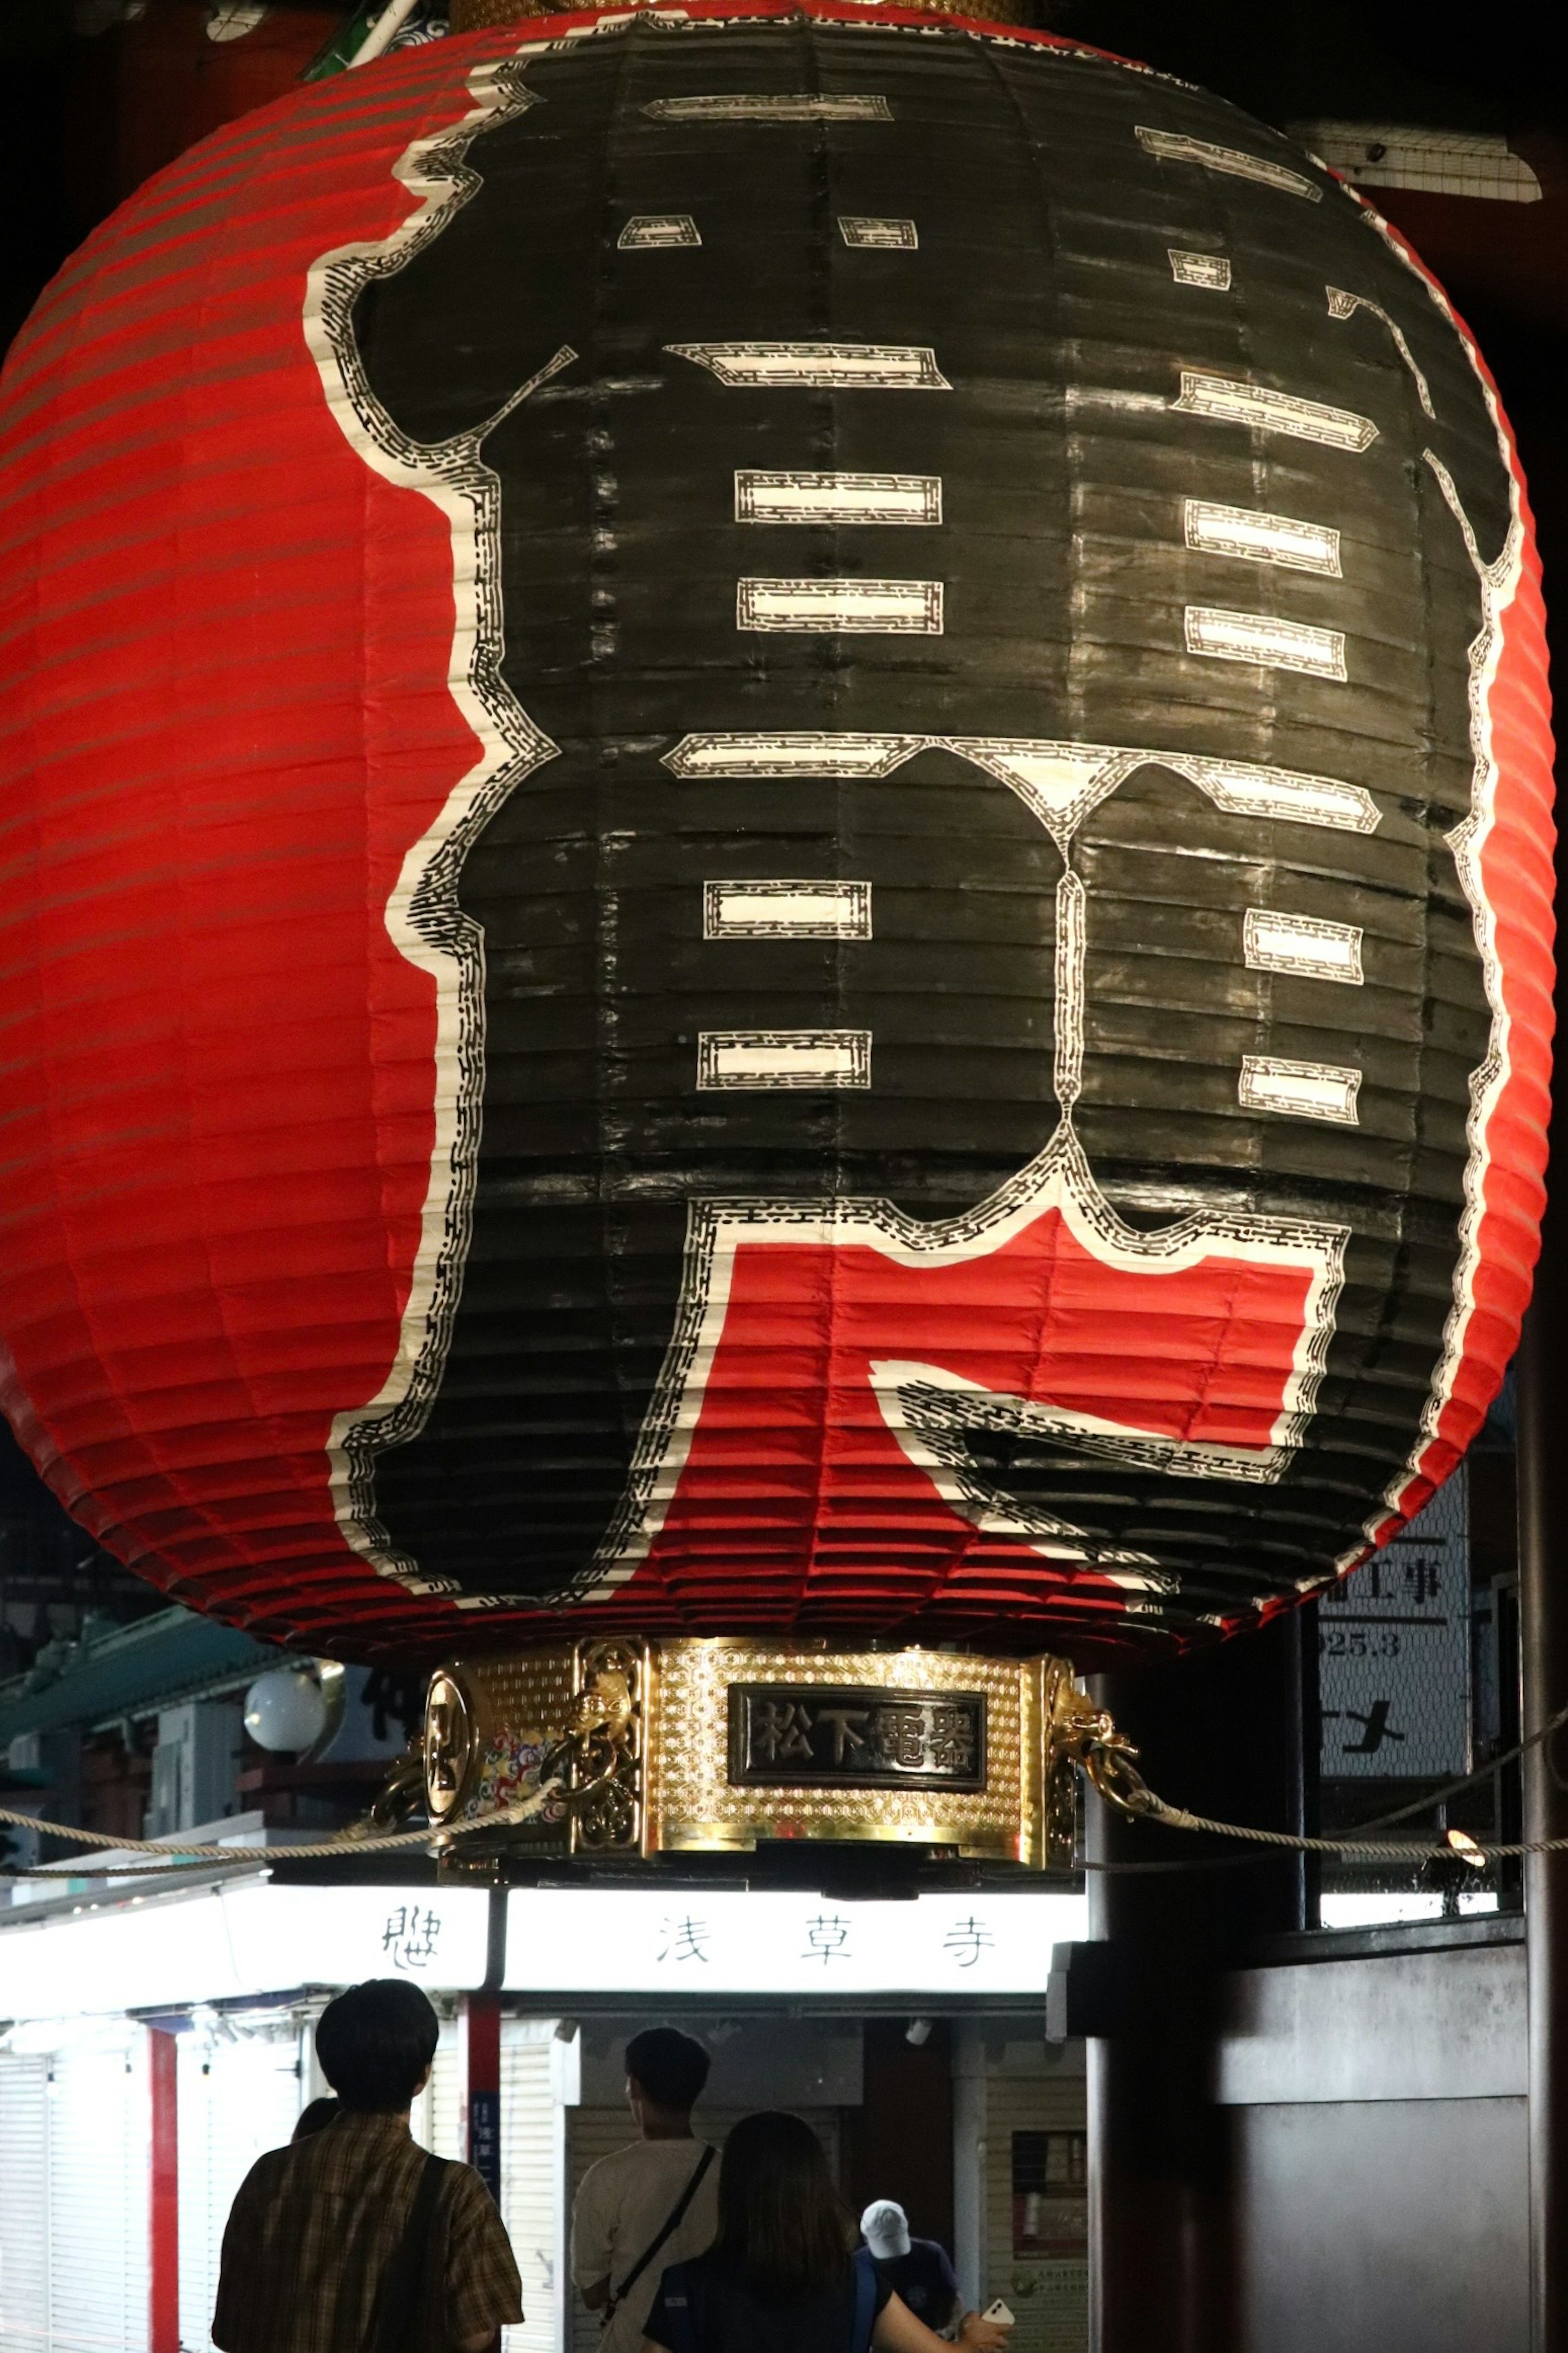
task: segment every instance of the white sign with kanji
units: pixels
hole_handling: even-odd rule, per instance
[[[1469,1767],[1469,1591],[1466,1469],[1461,1465],[1414,1521],[1357,1571],[1319,1598],[1321,1772],[1330,1778],[1438,1778],[1464,1774]]]
[[[0,1922],[0,2017],[49,2017],[227,2000],[313,1985],[344,1985],[373,1977],[402,1977],[428,1989],[471,1989],[484,1983],[488,1949],[488,1896],[482,1889],[417,1886],[278,1886],[259,1873],[250,1880],[138,1899],[110,1892],[101,1903],[84,1902],[73,1915]]]
[[[908,1902],[843,1901],[812,1894],[724,1889],[515,1889],[509,1897],[506,1985],[532,1992],[824,1993],[984,1995],[1044,1993],[1055,1943],[1080,1940],[1088,1932],[1084,1897],[1028,1891],[968,1891],[952,1896],[925,1894]]]

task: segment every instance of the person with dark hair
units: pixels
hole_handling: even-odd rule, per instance
[[[289,2146],[260,2157],[235,2197],[226,2229],[212,2337],[220,2353],[484,2353],[500,2327],[523,2319],[518,2271],[504,2226],[483,2180],[469,2167],[428,2156],[410,2137],[411,2102],[429,2079],[439,2035],[437,2016],[426,1994],[403,1979],[375,1979],[351,1988],[328,2005],[316,2028],[316,2053],[337,2100],[310,2104]],[[315,2108],[328,2109],[319,2129],[300,2131]]]
[[[728,2137],[720,2171],[718,2234],[709,2253],[666,2269],[646,2326],[642,2353],[944,2353],[943,2342],[902,2303],[866,2248],[852,2253],[855,2229],[837,2196],[821,2144],[808,2125],[793,2115],[765,2111],[742,2120]],[[1006,2327],[970,2312],[962,2319],[957,2340],[972,2353],[1000,2353],[1009,2339]]]
[[[577,2190],[572,2223],[572,2273],[588,2307],[601,2314],[604,2353],[637,2353],[662,2265],[700,2253],[711,2242],[717,2220],[715,2150],[692,2134],[691,2112],[707,2082],[710,2062],[701,2043],[670,2027],[655,2027],[632,2036],[626,2048],[626,2095],[640,2137],[589,2168]]]

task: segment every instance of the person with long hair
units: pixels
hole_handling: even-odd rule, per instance
[[[857,2232],[836,2191],[822,2147],[809,2126],[793,2115],[766,2111],[742,2120],[729,2136],[719,2171],[719,2232],[710,2253],[666,2269],[646,2326],[642,2353],[948,2353],[942,2340],[912,2314],[879,2274],[868,2251],[853,2252]],[[971,2353],[1002,2353],[1008,2329],[971,2312],[963,2320],[957,2341]]]

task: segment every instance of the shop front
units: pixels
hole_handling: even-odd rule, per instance
[[[1079,2353],[1085,2340],[1084,2084],[1081,2046],[1044,2041],[1044,2001],[1053,1947],[1084,1933],[1079,1896],[978,1889],[888,1903],[731,1887],[286,1887],[253,1873],[162,1894],[116,1894],[0,1925],[0,2347],[16,2353],[206,2353],[224,2223],[235,2190],[258,2155],[286,2141],[302,2105],[324,2088],[314,2063],[313,2024],[334,1989],[371,1975],[405,1975],[428,1990],[443,2022],[434,2073],[412,2119],[416,2137],[442,2155],[468,2157],[497,2192],[523,2276],[525,2323],[507,2335],[506,2353],[593,2353],[598,2326],[572,2292],[566,2258],[572,2196],[587,2166],[629,2137],[622,2059],[626,2037],[649,2022],[676,2021],[704,2042],[714,2062],[699,2127],[718,2142],[741,2114],[782,2105],[806,2116],[820,2134],[848,2205],[897,2196],[917,2232],[950,2244],[969,2301],[1004,2295],[1018,2317],[1017,2353]]]

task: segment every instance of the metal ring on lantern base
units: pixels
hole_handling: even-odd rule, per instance
[[[1075,1688],[1071,1666],[1053,1656],[1019,1661],[918,1649],[842,1651],[764,1639],[649,1641],[587,1638],[441,1667],[429,1684],[424,1746],[426,1803],[433,1824],[445,1829],[506,1809],[555,1777],[561,1798],[524,1830],[496,1834],[506,1850],[612,1858],[750,1851],[770,1841],[891,1843],[954,1850],[963,1857],[1043,1869],[1073,1865],[1076,1773],[1088,1725],[1102,1723]]]

